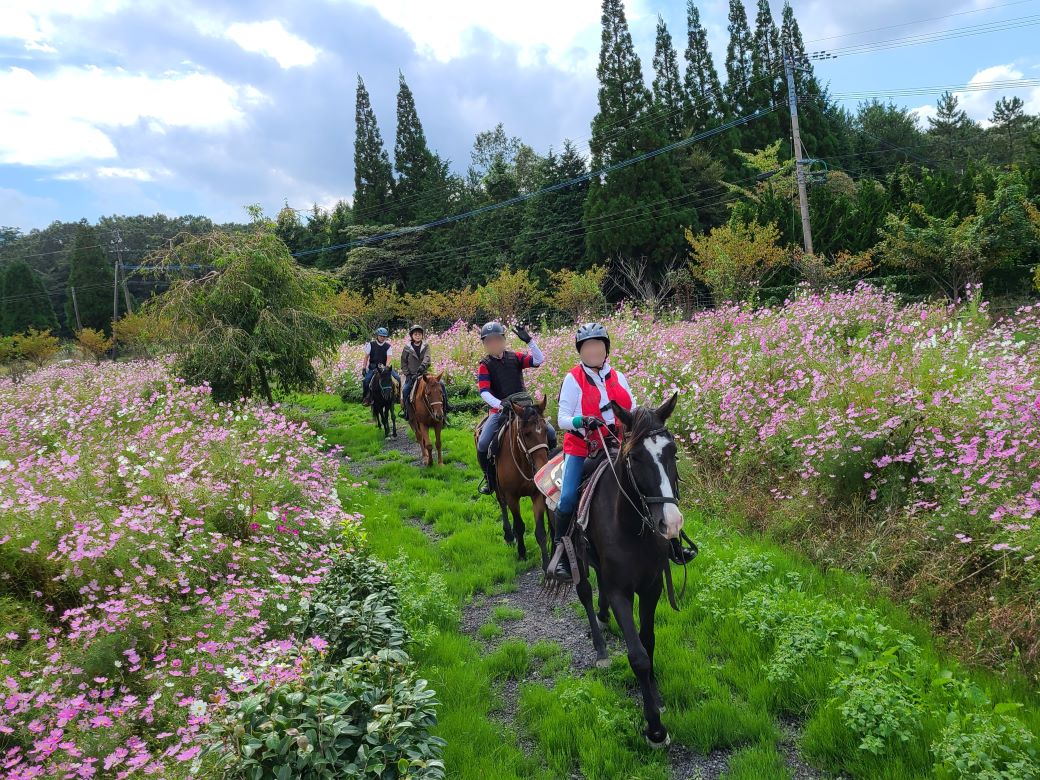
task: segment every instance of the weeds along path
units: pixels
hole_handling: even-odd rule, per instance
[[[702,544],[702,554],[690,568],[687,593],[677,614],[663,602],[658,612],[657,670],[673,745],[666,754],[644,744],[635,684],[621,642],[613,637],[611,667],[595,669],[587,625],[572,604],[547,605],[540,592],[536,562],[518,562],[514,549],[503,542],[494,501],[477,495],[471,432],[462,418],[445,435],[445,466],[423,469],[406,430],[386,445],[362,408],[345,408],[331,396],[310,396],[302,402],[326,418],[325,439],[345,449],[341,497],[347,510],[362,513],[371,551],[388,562],[407,556],[408,568],[430,582],[444,581],[446,605],[436,612],[435,626],[414,656],[441,701],[437,733],[448,742],[444,757],[451,778],[564,778],[662,780],[724,778],[811,778],[824,777],[915,778],[933,775],[937,751],[947,745],[951,709],[958,706],[946,688],[974,691],[976,702],[1022,701],[1021,718],[1033,733],[1040,731],[1040,710],[1025,692],[979,674],[972,676],[937,654],[926,631],[889,603],[878,600],[866,583],[836,571],[825,573],[771,544],[714,526],[684,506],[691,535]],[[842,676],[842,663],[857,672]]]

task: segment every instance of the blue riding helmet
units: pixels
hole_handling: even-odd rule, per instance
[[[389,333],[387,329],[382,327],[376,329],[375,334],[377,336],[388,337]]]

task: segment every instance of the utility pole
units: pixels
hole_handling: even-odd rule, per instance
[[[813,255],[813,247],[807,193],[806,180],[799,127],[797,96],[794,75],[793,49],[785,45],[783,57],[788,91],[789,105],[791,118],[793,150],[795,162],[797,183],[804,243],[806,254]]]
[[[72,299],[74,307],[74,311],[76,319],[77,325],[77,331],[82,330],[82,326],[78,306],[78,302],[76,296],[75,287],[71,285],[70,290]]]
[[[113,305],[112,332],[112,356],[114,360],[116,356],[115,325],[118,316],[118,289],[119,267],[119,262],[117,259],[114,263]]]

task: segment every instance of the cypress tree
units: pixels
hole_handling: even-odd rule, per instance
[[[53,332],[57,332],[57,322],[53,307],[39,275],[23,260],[16,260],[0,270],[0,335],[10,335],[23,332],[31,327],[41,330],[49,329]]]
[[[84,222],[78,226],[75,237],[67,286],[75,289],[81,323],[83,327],[111,332],[112,314],[113,269],[108,260],[95,229]],[[69,329],[75,333],[77,327],[76,310],[70,293],[65,306],[66,323]]]
[[[752,80],[752,58],[753,42],[745,8],[741,0],[730,0],[728,29],[730,37],[726,57],[726,71],[727,79],[724,91],[727,111],[730,117],[742,116],[755,108],[752,103],[752,97],[749,92],[749,86]]]
[[[422,198],[431,185],[432,174],[437,168],[434,156],[428,148],[426,138],[418,116],[413,95],[402,73],[397,98],[397,124],[394,166],[399,176],[395,189],[398,222],[404,224],[412,223],[422,208]]]
[[[685,126],[693,135],[716,125],[723,117],[723,94],[719,77],[709,50],[706,32],[701,23],[699,11],[693,0],[689,0],[687,11],[687,46],[685,54],[686,66],[684,84],[688,108]]]
[[[768,0],[759,0],[751,59],[751,83],[748,91],[754,108],[765,109],[777,103],[781,94],[780,84],[783,77],[783,65],[780,44],[780,34],[774,22]],[[753,148],[764,148],[782,134],[780,116],[774,112],[757,120],[745,129],[746,143]]]
[[[356,221],[360,224],[379,224],[389,221],[389,210],[392,205],[392,191],[393,179],[391,165],[371,105],[368,92],[359,74],[358,79],[356,103],[356,131],[354,160],[355,176],[354,210]]]
[[[653,269],[684,251],[683,226],[696,227],[697,217],[694,208],[675,202],[684,194],[676,162],[670,154],[664,154],[592,180],[585,206],[586,245],[588,260],[599,262],[619,256],[635,259],[645,258]],[[617,163],[666,144],[668,138],[647,116],[652,100],[643,81],[640,61],[635,52],[621,0],[603,0],[601,51],[597,73],[600,83],[598,98],[599,109],[593,120],[590,146],[594,168]]]
[[[660,124],[670,140],[678,140],[685,135],[685,115],[689,113],[689,107],[681,86],[677,54],[663,18],[659,14],[657,23],[655,53],[653,63],[655,74],[653,86],[655,120]]]

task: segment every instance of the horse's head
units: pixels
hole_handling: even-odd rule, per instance
[[[543,395],[540,401],[534,404],[524,405],[512,403],[512,411],[518,430],[518,441],[529,454],[531,462],[535,469],[541,468],[548,460],[548,427],[544,415],[547,402],[547,398]]]
[[[632,487],[639,496],[632,496],[638,502],[640,496],[646,505],[659,533],[667,539],[678,538],[683,525],[683,516],[678,507],[677,445],[665,424],[675,409],[678,397],[677,393],[658,408],[639,407],[630,412],[613,403],[613,410],[628,432],[622,454]]]
[[[443,421],[445,417],[445,404],[446,400],[443,386],[441,384],[441,380],[443,372],[431,376],[423,376],[423,382],[422,393],[424,401],[432,418],[437,422]]]

